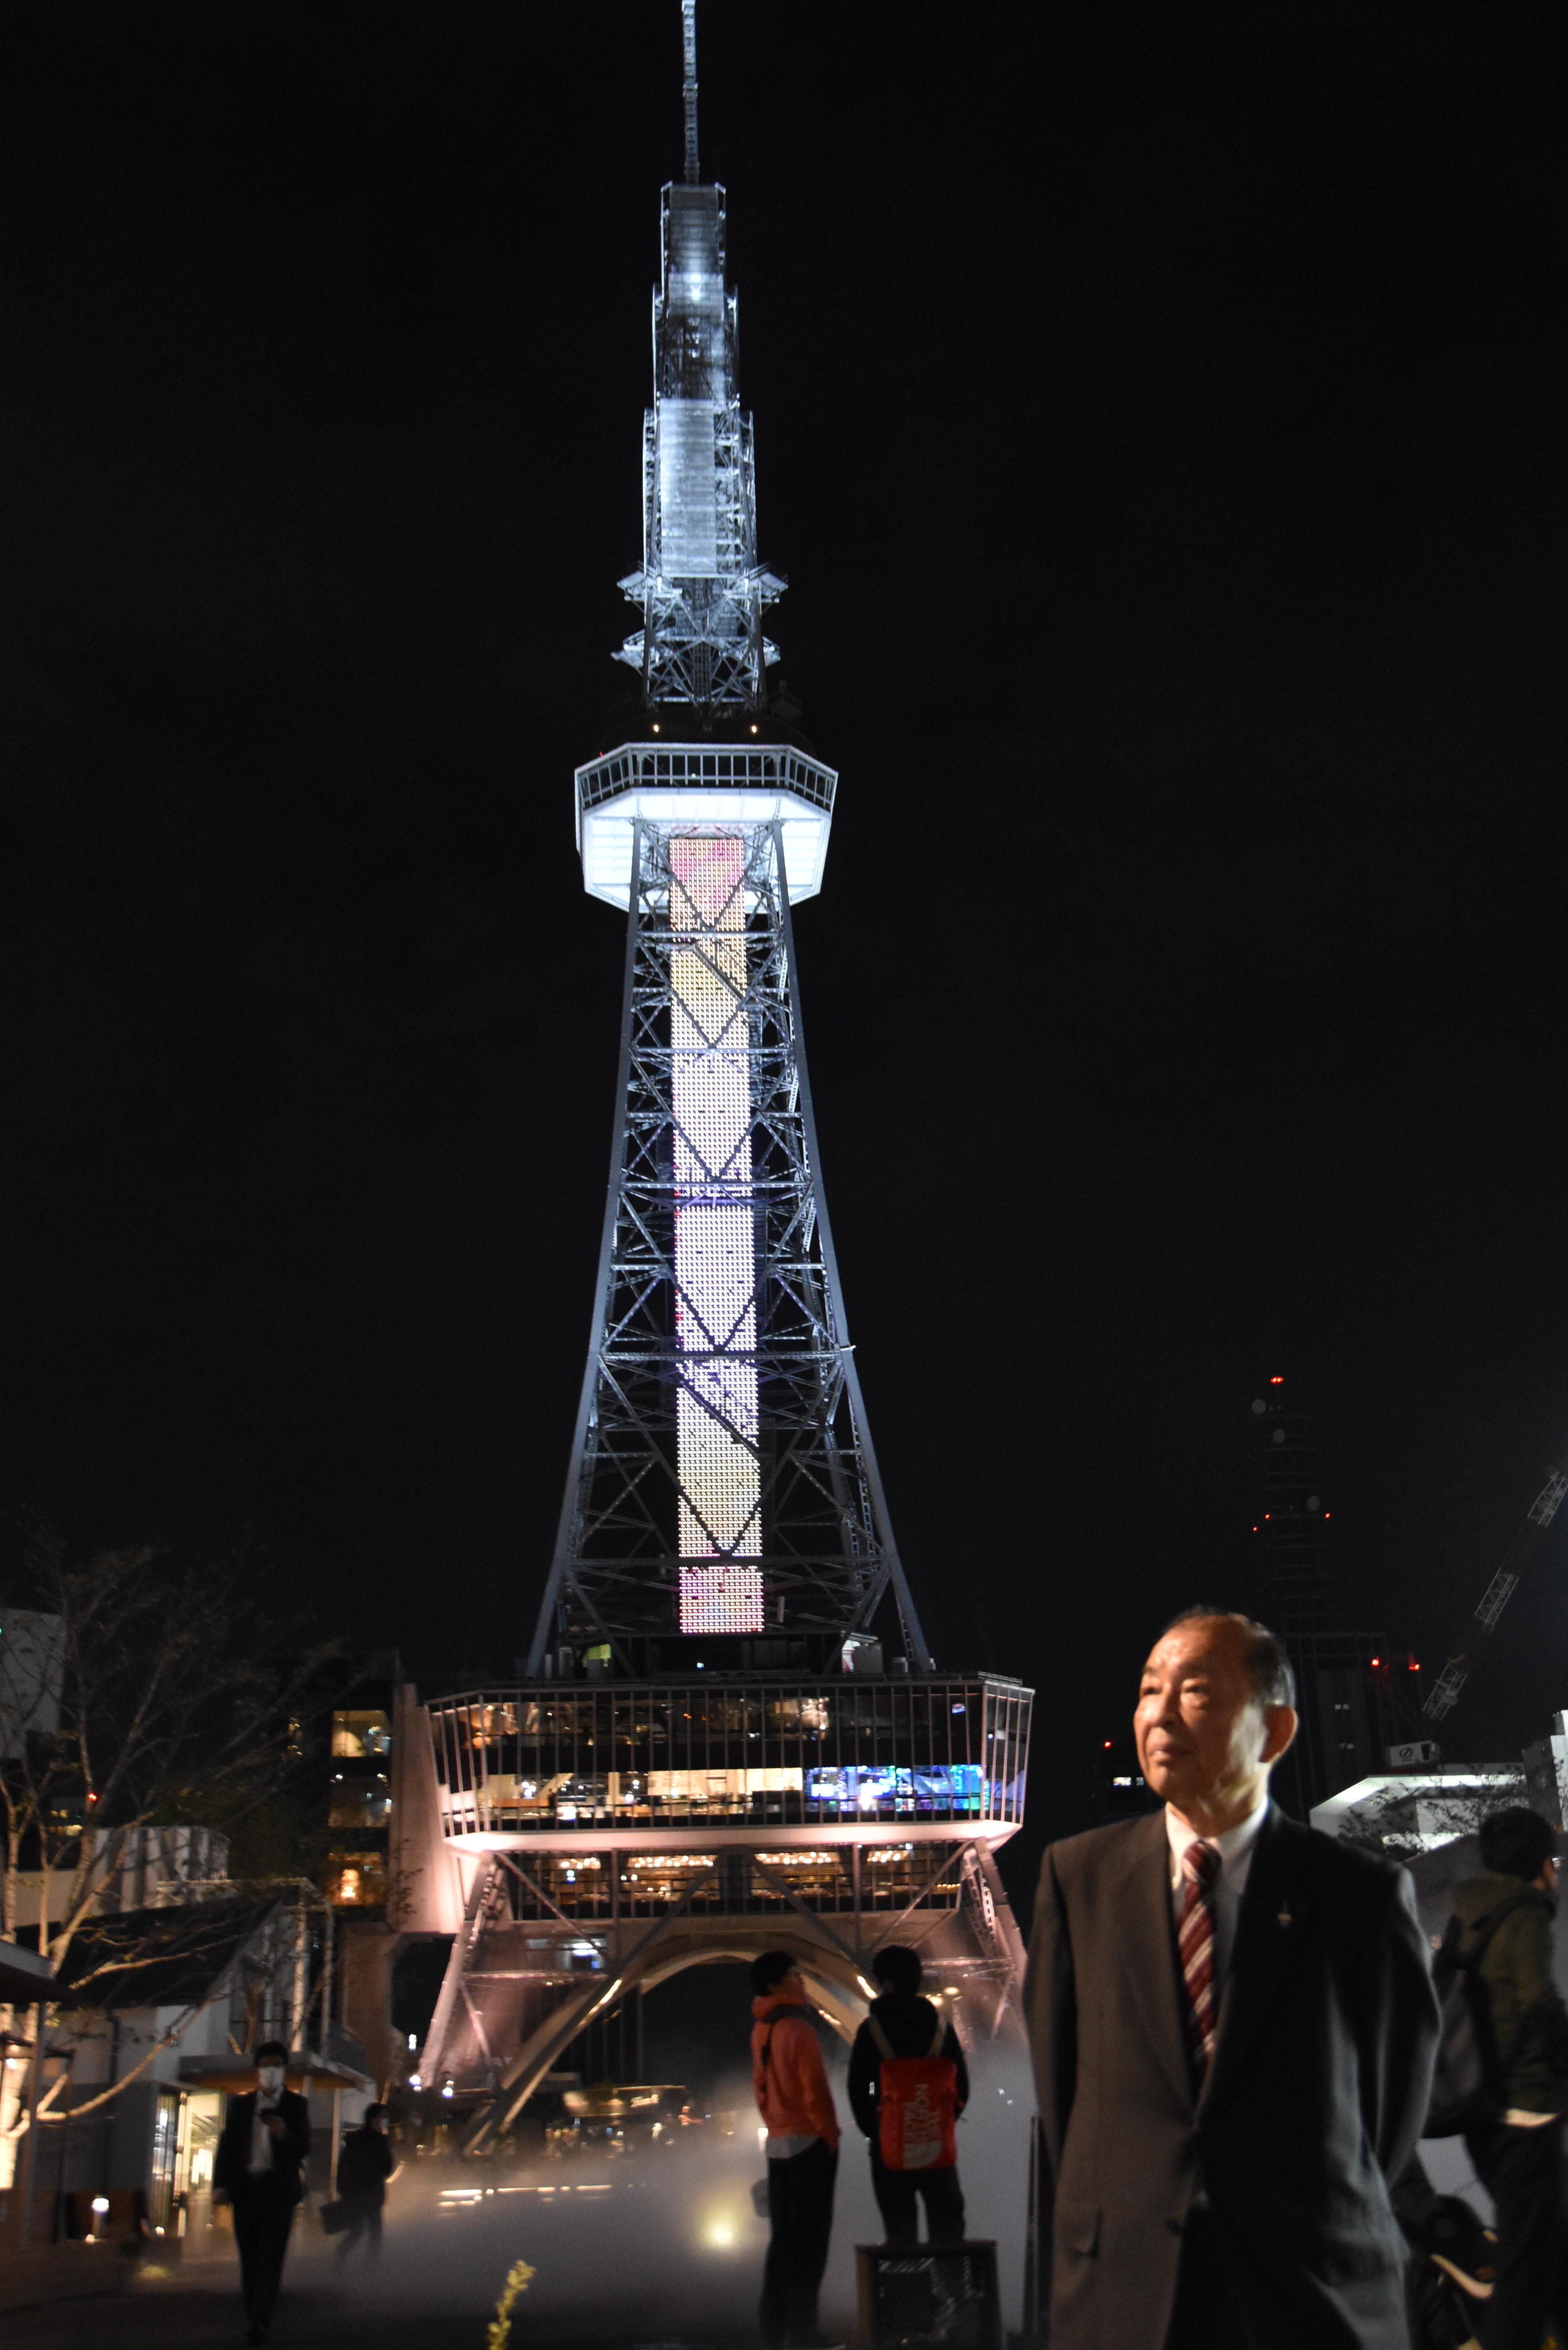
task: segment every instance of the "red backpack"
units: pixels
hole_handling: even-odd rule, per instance
[[[902,2172],[953,2167],[957,2161],[955,2135],[957,2073],[952,2060],[940,2054],[948,2027],[939,2015],[930,2051],[921,2057],[898,2057],[877,2019],[867,2017],[867,2027],[881,2057],[878,2078],[879,2153],[886,2168]]]

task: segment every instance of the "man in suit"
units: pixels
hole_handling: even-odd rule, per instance
[[[233,2203],[249,2344],[260,2344],[267,2338],[296,2210],[303,2191],[300,2172],[311,2144],[307,2098],[287,2089],[285,2076],[288,2052],[281,2042],[266,2041],[255,2051],[256,2085],[251,2092],[231,2096],[213,2168],[214,2199]]]
[[[1203,1608],[1182,1615],[1159,1637],[1144,1669],[1134,1727],[1144,1776],[1164,1810],[1055,1844],[1044,1855],[1024,1991],[1043,2135],[1043,2224],[1051,2237],[1051,2350],[1408,2350],[1402,2242],[1386,2185],[1413,2150],[1426,2110],[1438,2025],[1429,1957],[1404,1868],[1301,1826],[1270,1805],[1268,1774],[1296,1732],[1293,1677],[1281,1642],[1250,1619]]]

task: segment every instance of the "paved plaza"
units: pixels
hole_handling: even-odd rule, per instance
[[[577,2343],[600,2350],[721,2350],[751,2343],[766,2228],[752,2209],[749,2183],[761,2166],[754,2148],[728,2145],[708,2158],[648,2165],[437,2166],[394,2187],[379,2262],[342,2266],[312,2212],[303,2213],[271,2338],[277,2350],[481,2350],[508,2267],[521,2256],[537,2272],[514,2318],[513,2350],[564,2350]],[[76,2350],[89,2344],[117,2350],[172,2350],[242,2340],[237,2262],[227,2248],[157,2271],[151,2262],[119,2293],[10,2313],[2,2321],[7,2350]],[[836,2317],[848,2317],[853,2254],[846,2236],[835,2266]],[[847,2199],[844,2217],[855,2233],[866,2235],[857,2199]],[[120,2255],[105,2246],[105,2260],[120,2268]]]

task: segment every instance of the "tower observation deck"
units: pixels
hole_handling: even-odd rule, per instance
[[[791,1947],[834,2022],[851,2033],[868,1996],[863,1967],[879,1938],[917,1940],[940,1962],[961,2030],[972,2043],[1017,2033],[1021,1950],[993,1857],[1023,1816],[1031,1693],[998,1676],[936,1672],[893,1536],[844,1311],[805,1055],[792,909],[821,887],[838,778],[802,739],[762,623],[784,582],[758,560],[752,421],[739,405],[736,298],[725,281],[725,192],[699,168],[694,0],[683,0],[685,178],[662,191],[652,402],[643,423],[643,563],[619,583],[642,619],[615,657],[638,674],[637,703],[622,739],[576,771],[576,827],[585,887],[627,916],[620,1049],[607,1194],[589,1336],[560,1522],[523,1684],[400,1707],[397,1825],[402,1929],[454,1937],[420,2074],[450,2085],[473,2151],[503,2131],[584,2027],[682,1966]]]

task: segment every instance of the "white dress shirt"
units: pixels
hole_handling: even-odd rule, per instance
[[[258,2091],[254,2110],[250,2156],[247,2167],[250,2175],[270,2174],[273,2168],[273,2138],[265,2125],[267,2116],[279,2110],[281,2093],[275,2093],[269,2096]]]
[[[1217,1846],[1221,1861],[1214,1888],[1216,1994],[1222,1989],[1233,1943],[1241,1903],[1256,1844],[1270,1804],[1267,1791],[1250,1816],[1210,1842]],[[1168,1805],[1166,1822],[1170,1852],[1170,1885],[1173,1913],[1179,1924],[1185,1896],[1182,1859],[1189,1846],[1203,1839]]]

